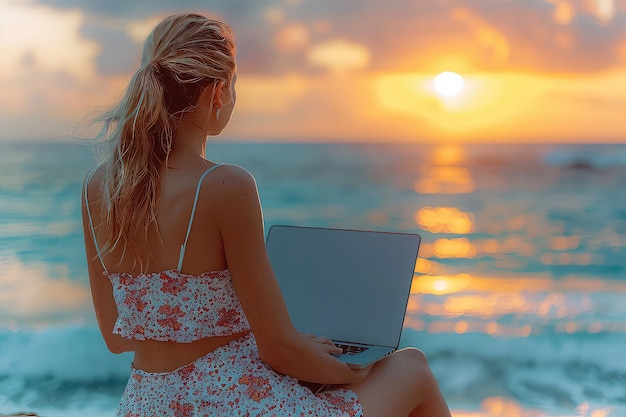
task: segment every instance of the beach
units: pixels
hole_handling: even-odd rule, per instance
[[[416,232],[423,237],[406,315],[400,347],[414,346],[424,350],[455,417],[626,417],[626,302],[626,145],[464,145],[253,143],[220,141],[207,146],[207,157],[218,162],[239,164],[256,176],[267,229],[273,224],[282,224]],[[27,410],[49,417],[112,416],[129,374],[132,356],[109,353],[98,330],[89,293],[80,215],[80,191],[85,172],[95,163],[91,147],[74,143],[0,143],[0,414]]]

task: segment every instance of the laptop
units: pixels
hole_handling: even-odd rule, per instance
[[[285,300],[291,320],[298,331],[329,338],[344,351],[338,358],[353,368],[364,368],[397,350],[400,339],[421,238],[418,234],[295,226],[273,225],[268,232],[266,243],[268,255]]]

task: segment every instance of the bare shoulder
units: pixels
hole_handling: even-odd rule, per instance
[[[223,197],[234,197],[252,192],[256,195],[256,181],[253,175],[245,169],[236,165],[223,165],[216,169],[211,177],[211,181],[214,189],[217,192]]]
[[[218,221],[223,226],[227,225],[240,224],[244,218],[256,223],[261,215],[260,202],[256,182],[254,176],[248,171],[241,167],[234,165],[224,165],[212,172],[211,180],[203,185],[206,189],[205,196],[210,196],[210,201],[219,202],[218,204],[209,204]]]

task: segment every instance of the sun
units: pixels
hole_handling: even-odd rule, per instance
[[[449,71],[438,73],[434,80],[434,86],[437,93],[444,97],[453,97],[459,94],[463,90],[464,86],[464,80],[462,76],[457,73]]]

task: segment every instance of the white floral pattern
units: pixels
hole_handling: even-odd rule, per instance
[[[278,374],[260,360],[253,334],[248,334],[175,371],[167,373],[151,373],[133,369],[116,417],[143,417],[147,416],[172,417],[260,416],[275,417],[362,417],[362,410],[355,392],[343,389],[331,389],[315,395],[309,389],[299,385],[295,378]]]
[[[229,270],[208,272],[198,276],[184,274],[175,270],[169,270],[159,273],[143,274],[135,276],[122,273],[106,273],[113,286],[113,294],[118,310],[118,316],[113,332],[129,339],[142,340],[174,341],[186,343],[212,336],[226,336],[251,329],[234,290]]]

